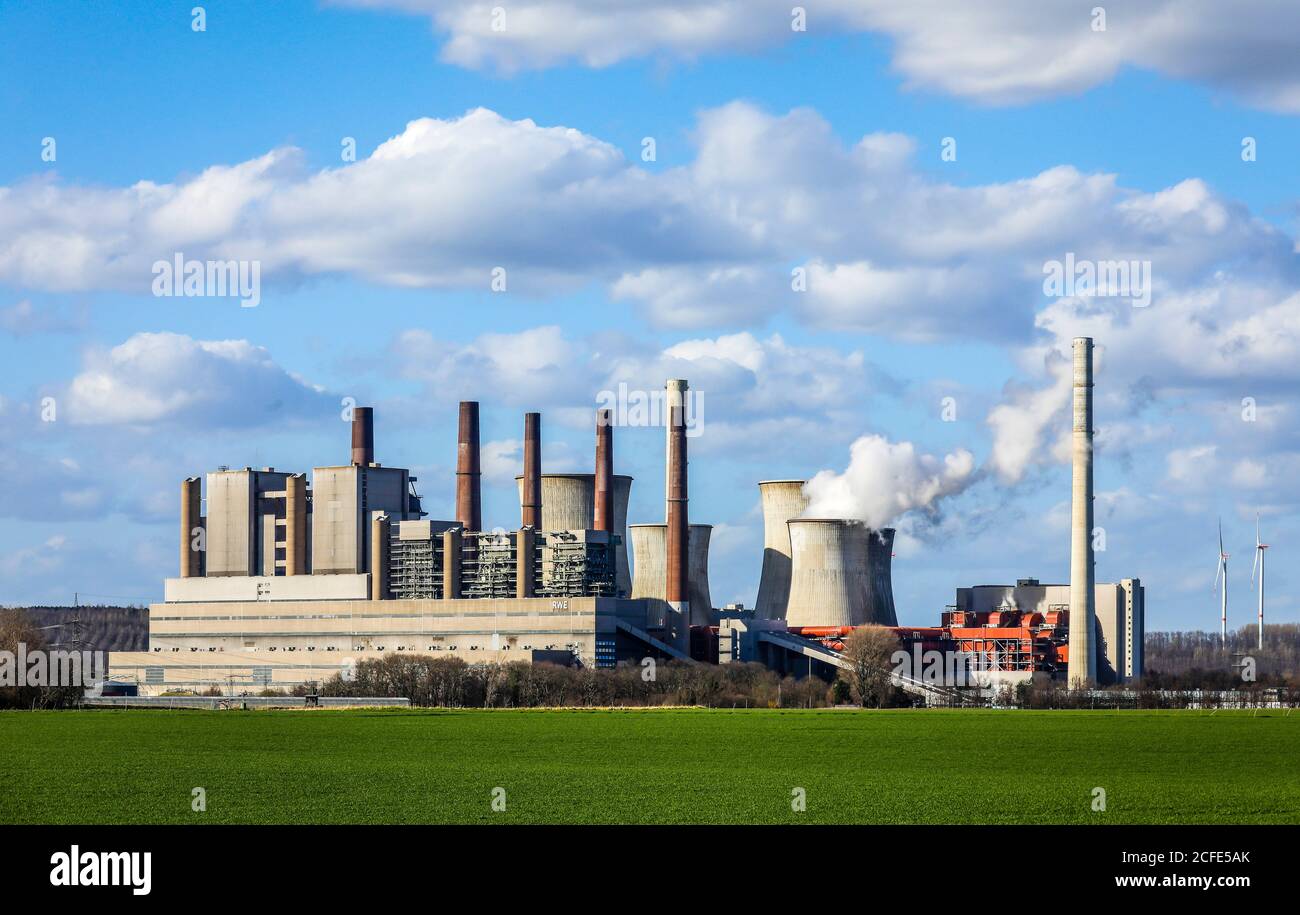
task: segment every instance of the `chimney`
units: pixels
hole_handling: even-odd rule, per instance
[[[674,407],[679,407],[683,409],[683,423],[684,423],[686,395],[688,388],[688,381],[684,379],[668,379],[665,385],[664,418],[666,429],[666,447],[671,450],[672,429],[671,424],[671,412]],[[670,497],[667,496],[668,491],[671,485],[671,466],[666,469],[666,507],[665,521],[667,521],[667,503]]]
[[[181,488],[180,554],[179,575],[183,578],[201,576],[201,554],[194,544],[194,531],[201,526],[201,478],[194,477],[183,480]]]
[[[456,518],[466,532],[477,532],[482,531],[481,506],[479,425],[479,402],[461,401],[459,411],[456,504]]]
[[[687,493],[687,445],[684,410],[681,406],[671,406],[669,412],[667,466],[668,486],[667,499],[666,562],[667,579],[664,595],[671,609],[681,616],[676,620],[678,649],[689,654],[689,531]]]
[[[801,517],[809,503],[803,492],[804,480],[767,480],[759,483],[764,522],[764,546],[763,561],[755,608],[755,618],[785,620],[791,582],[792,551],[790,530],[787,522]]]
[[[306,493],[307,483],[305,474],[290,474],[286,480],[285,517],[285,575],[290,576],[306,574],[306,528],[307,524]]]
[[[355,407],[353,411],[352,430],[352,449],[351,464],[368,467],[374,460],[373,408],[367,407]]]
[[[372,600],[387,600],[389,588],[389,518],[383,514],[376,514],[372,520],[370,575]]]
[[[594,491],[594,515],[593,526],[595,530],[612,532],[614,528],[614,504],[612,410],[597,410],[596,419],[596,447]]]
[[[536,530],[541,529],[541,508],[542,504],[540,458],[541,454],[540,437],[540,413],[526,413],[524,418],[523,473],[523,485],[521,505],[521,525]]]
[[[1094,518],[1093,505],[1093,426],[1092,406],[1093,368],[1093,339],[1079,336],[1073,340],[1073,400],[1070,598],[1068,672],[1070,689],[1084,688],[1096,683],[1096,660],[1094,647],[1095,605],[1095,577],[1092,535]]]

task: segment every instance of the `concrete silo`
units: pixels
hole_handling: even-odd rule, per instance
[[[790,589],[785,619],[789,628],[875,625],[896,626],[897,622],[893,600],[890,569],[894,529],[873,531],[860,522],[840,519],[795,519],[788,522],[791,545]]]
[[[667,569],[666,564],[666,524],[636,524],[629,527],[635,563],[631,597],[666,600]],[[708,577],[708,555],[712,525],[690,524],[689,529],[688,559],[690,626],[712,625],[715,621]]]
[[[541,477],[541,531],[595,530],[595,475],[591,473],[543,473]],[[613,477],[614,506],[614,531],[623,539],[618,551],[617,586],[620,594],[630,594],[632,585],[628,552],[627,513],[633,477],[616,473]],[[524,494],[524,477],[516,477],[519,488],[522,511]]]
[[[791,543],[787,521],[801,517],[809,502],[803,492],[804,480],[772,480],[759,482],[764,522],[764,548],[762,569],[754,615],[759,619],[784,619],[790,586],[791,562]]]

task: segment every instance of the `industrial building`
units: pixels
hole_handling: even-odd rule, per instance
[[[524,473],[519,476],[520,526],[511,530],[484,530],[481,515],[479,418],[477,402],[463,402],[458,424],[455,520],[427,519],[410,472],[374,461],[374,413],[357,407],[352,418],[352,463],[318,467],[307,475],[266,469],[220,470],[206,477],[206,510],[199,478],[181,483],[180,576],[164,581],[164,602],[150,606],[150,651],[112,654],[112,673],[118,679],[136,679],[146,692],[228,686],[238,689],[284,688],[329,678],[364,660],[392,652],[457,655],[469,662],[537,660],[602,667],[649,655],[689,660],[690,640],[686,606],[667,580],[669,571],[684,580],[690,554],[703,571],[707,566],[708,526],[699,526],[693,551],[685,537],[675,543],[680,560],[661,550],[662,588],[634,598],[626,544],[631,476],[613,474],[613,427],[605,410],[596,417],[596,472],[588,474],[542,474],[539,413],[525,415]],[[695,614],[704,626],[712,619],[705,570],[695,576]],[[685,518],[685,468],[675,476],[673,516]],[[673,459],[685,463],[685,435],[674,441]]]
[[[946,654],[961,653],[988,683],[1014,683],[1036,677],[1061,680],[1076,688],[1132,682],[1143,676],[1144,590],[1137,577],[1113,583],[1096,583],[1093,544],[1093,340],[1079,337],[1073,343],[1071,583],[1044,586],[1035,579],[1021,579],[1016,585],[957,588],[956,598],[933,627],[898,626],[892,590],[892,529],[871,530],[857,521],[804,518],[808,505],[803,480],[769,480],[758,483],[764,522],[764,553],[756,606],[752,614],[721,614],[717,650],[721,661],[758,660],[783,670],[829,671],[842,664],[843,639],[856,627],[873,624],[892,628],[905,651],[914,647]]]
[[[764,550],[755,609],[712,606],[707,557],[713,527],[689,522],[685,379],[668,380],[664,521],[628,525],[631,476],[614,474],[614,436],[610,412],[596,412],[594,473],[542,473],[541,414],[525,414],[519,526],[486,530],[482,519],[479,404],[462,401],[458,419],[455,519],[428,519],[410,471],[376,463],[373,410],[354,408],[350,463],[314,468],[311,474],[264,469],[220,470],[181,482],[180,575],[165,581],[163,602],[150,607],[150,651],[112,655],[113,676],[138,680],[143,690],[288,687],[332,677],[360,661],[394,652],[457,656],[471,663],[520,660],[608,667],[649,656],[686,661],[758,661],[782,671],[829,676],[844,665],[843,639],[858,626],[892,628],[902,647],[963,654],[975,668],[1003,682],[1046,676],[1082,686],[1130,681],[1142,676],[1144,591],[1138,578],[1095,584],[1092,538],[1092,340],[1075,340],[1070,584],[1053,586],[1022,578],[1016,585],[962,587],[935,627],[900,627],[892,588],[893,528],[872,529],[857,520],[809,517],[803,479],[766,480],[758,484],[764,522]]]

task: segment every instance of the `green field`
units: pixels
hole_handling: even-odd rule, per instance
[[[1054,712],[963,710],[836,711],[680,710],[605,711],[165,711],[0,712],[0,823],[1300,823],[1300,713],[1182,711]],[[191,811],[191,790],[206,789],[207,812]],[[1106,812],[1092,811],[1093,788],[1106,789]],[[794,788],[806,789],[806,812],[791,810]],[[491,810],[492,791],[505,788],[506,811]]]

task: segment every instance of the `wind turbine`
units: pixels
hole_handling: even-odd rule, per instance
[[[1218,589],[1222,581],[1221,594],[1221,643],[1226,646],[1227,598],[1226,582],[1228,554],[1224,551],[1221,520],[1219,519],[1219,559],[1214,588]]]
[[[1259,523],[1259,516],[1257,512],[1257,532],[1255,561],[1252,568],[1252,584],[1254,581],[1255,569],[1258,568],[1259,575],[1258,598],[1258,649],[1263,650],[1264,592],[1264,551],[1269,548],[1267,544],[1262,543],[1260,536]]]

